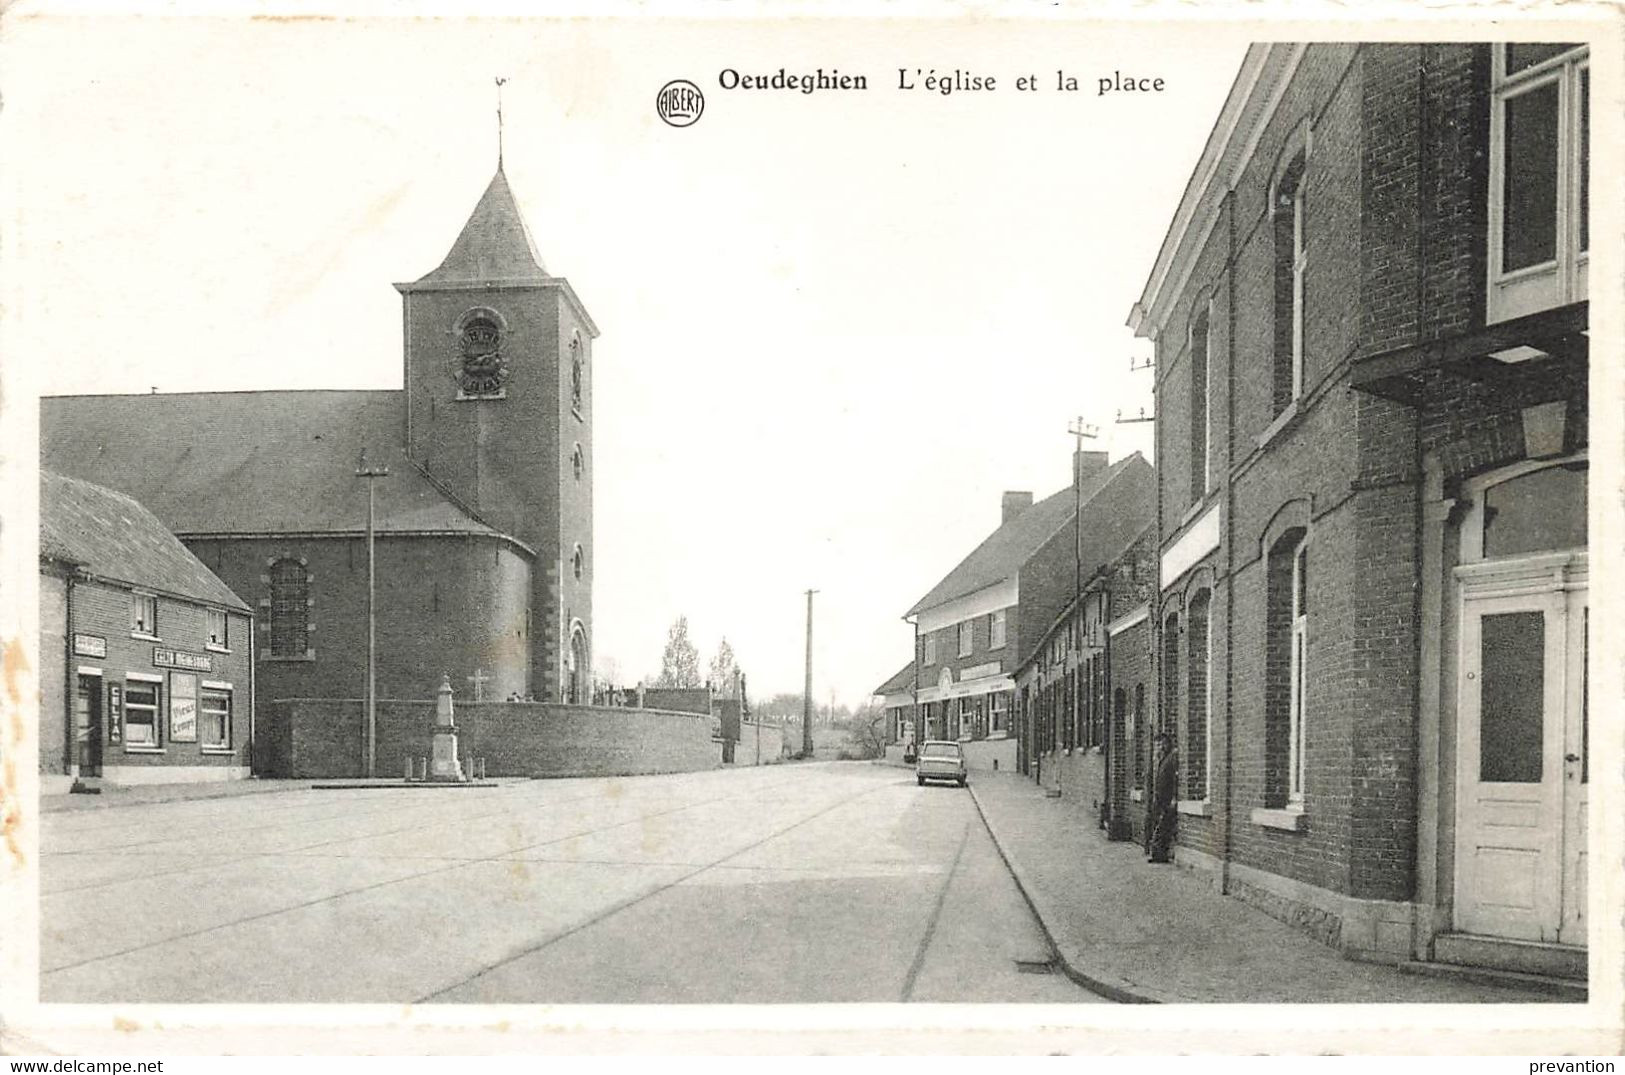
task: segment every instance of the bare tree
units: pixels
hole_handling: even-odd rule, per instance
[[[701,687],[699,653],[689,638],[686,616],[680,615],[669,628],[668,638],[662,659],[662,669],[654,685],[664,687]]]
[[[733,678],[738,668],[733,649],[724,636],[721,640],[716,653],[710,664],[710,675],[713,689],[721,694],[731,693]]]

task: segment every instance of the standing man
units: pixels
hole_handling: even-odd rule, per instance
[[[1154,863],[1168,863],[1177,817],[1176,805],[1179,767],[1178,750],[1169,734],[1163,730],[1156,735],[1156,744],[1160,759],[1154,774],[1152,824],[1148,842],[1148,860]]]

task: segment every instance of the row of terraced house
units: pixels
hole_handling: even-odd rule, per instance
[[[1143,838],[1152,732],[1168,730],[1181,753],[1176,863],[1354,957],[1444,970],[1463,965],[1584,979],[1587,965],[1588,639],[1588,49],[1568,44],[1327,44],[1263,44],[1250,48],[1171,221],[1128,324],[1155,347],[1155,470],[1137,455],[1107,466],[1105,456],[1079,453],[1073,486],[1040,503],[1007,493],[1002,525],[907,614],[918,635],[914,661],[881,687],[897,739],[963,738],[973,767],[1014,769],[1079,802],[1110,838]]]

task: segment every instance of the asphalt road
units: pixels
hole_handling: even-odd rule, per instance
[[[966,792],[950,787],[917,788],[909,772],[860,762],[618,779],[524,781],[487,789],[311,790],[47,814],[42,838],[41,999],[50,1002],[726,1003],[833,1002],[1101,1002],[1057,973],[1030,973],[1051,954]]]

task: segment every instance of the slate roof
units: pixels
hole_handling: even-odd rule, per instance
[[[40,516],[42,554],[72,561],[96,576],[203,603],[248,612],[250,608],[164,527],[154,514],[132,498],[93,483],[42,470]]]
[[[284,391],[51,397],[41,399],[41,465],[136,497],[176,535],[356,532],[366,527],[366,487],[353,473],[364,447],[369,465],[388,464],[390,476],[376,481],[376,528],[383,533],[403,531],[498,534],[443,493],[404,455],[404,392],[398,391]]]
[[[907,616],[912,616],[956,598],[973,593],[1012,577],[1039,548],[1072,518],[1080,494],[1070,486],[1034,504],[997,529],[908,611]],[[1136,459],[1147,466],[1138,452],[1103,469],[1085,483],[1080,495],[1085,508],[1092,497],[1126,469]]]
[[[441,265],[416,283],[469,283],[496,280],[524,280],[541,282],[549,279],[533,239],[519,210],[500,163],[497,171]]]
[[[900,692],[913,689],[914,683],[915,667],[912,661],[874,690],[873,694],[877,696]]]

